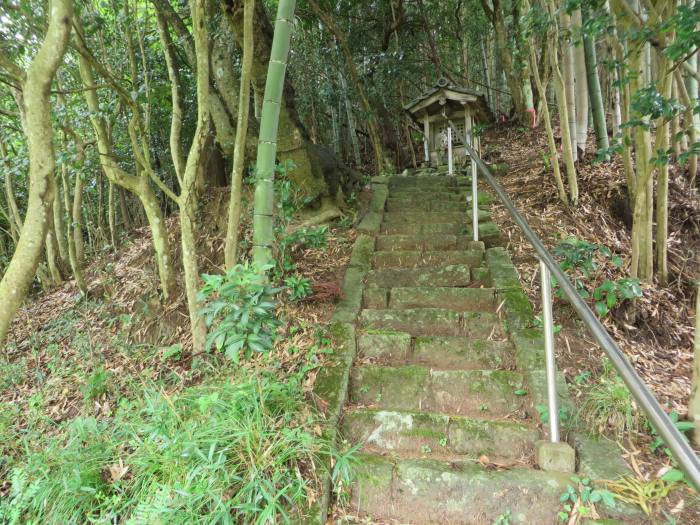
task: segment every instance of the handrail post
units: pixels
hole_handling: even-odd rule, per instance
[[[473,238],[474,242],[479,240],[479,232],[478,209],[478,195],[477,166],[474,158],[471,159],[472,185],[472,218]]]
[[[556,382],[556,367],[554,343],[552,308],[551,285],[550,272],[544,261],[540,259],[541,292],[542,298],[542,310],[545,347],[546,369],[548,400],[548,404],[550,427],[550,441],[557,444],[560,440],[558,405]]]
[[[447,132],[448,154],[448,175],[451,176],[453,175],[453,156],[452,133],[452,127],[448,125],[447,128]]]
[[[429,167],[430,165],[429,147],[428,143],[428,139],[427,135],[424,135],[423,143],[424,147],[424,157],[426,166]]]

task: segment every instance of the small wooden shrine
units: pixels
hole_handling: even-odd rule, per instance
[[[476,125],[490,123],[492,116],[486,98],[482,93],[454,84],[442,76],[434,86],[403,107],[418,125],[422,127],[424,134],[424,153],[426,166],[435,167],[447,164],[451,174],[453,163],[464,164],[469,157],[463,142],[465,140],[480,153],[480,139],[474,133]]]

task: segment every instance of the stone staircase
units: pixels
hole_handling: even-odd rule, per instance
[[[542,335],[528,327],[534,314],[506,252],[499,247],[498,229],[490,219],[487,195],[479,196],[480,242],[472,242],[470,177],[450,177],[430,171],[411,176],[397,176],[377,180],[371,211],[360,226],[370,234],[358,240],[344,283],[345,298],[334,314],[335,326],[344,326],[346,356],[322,372],[316,390],[333,406],[331,418],[345,439],[361,446],[349,511],[369,523],[488,525],[496,523],[539,525],[556,525],[561,507],[559,497],[571,482],[569,473],[540,470],[535,464],[536,442],[543,438],[535,405],[546,404]],[[612,477],[624,467],[617,456],[607,462],[615,467],[607,471],[584,453],[579,458],[579,472],[592,477]],[[565,382],[559,377],[561,403],[567,403]]]

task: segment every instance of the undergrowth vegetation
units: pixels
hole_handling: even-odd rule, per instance
[[[318,458],[332,454],[330,444],[314,432],[317,417],[305,406],[300,383],[306,370],[302,368],[284,383],[273,374],[218,379],[215,383],[188,388],[171,397],[155,385],[145,388],[141,400],[122,400],[111,418],[80,417],[66,425],[62,433],[47,440],[39,450],[28,441],[25,461],[11,470],[9,495],[0,501],[0,520],[9,523],[158,523],[281,523],[293,521],[292,517],[306,508],[314,489],[310,482],[325,463]]]
[[[85,303],[59,320],[44,338],[36,336],[35,358],[41,348],[56,352],[55,360],[50,360],[45,371],[30,369],[31,356],[14,363],[15,377],[4,373],[5,388],[35,382],[24,408],[5,400],[0,408],[0,470],[5,481],[0,502],[0,523],[18,524],[113,523],[143,524],[160,523],[220,523],[245,524],[296,523],[317,498],[318,478],[334,458],[333,480],[347,487],[348,464],[353,453],[339,454],[322,432],[323,421],[307,397],[309,374],[319,366],[324,354],[331,352],[331,341],[318,326],[307,345],[271,348],[237,364],[217,353],[191,357],[178,346],[160,348],[150,345],[124,343],[121,332],[115,334],[110,347],[91,343],[76,329],[87,308],[100,308],[96,303]],[[148,365],[135,375],[120,373],[100,362],[99,351],[110,351]],[[74,385],[79,393],[74,415],[58,415],[53,404],[61,384]],[[231,293],[232,301],[265,295],[268,285],[221,279],[239,293]],[[311,327],[277,320],[273,309],[264,309],[269,328],[283,326],[292,333],[308,332]],[[59,352],[60,338],[68,338],[69,354]],[[44,381],[35,377],[30,374],[47,374]]]
[[[0,379],[0,474],[5,482],[0,488],[0,523],[16,524],[119,523],[131,524],[251,524],[298,523],[320,497],[320,477],[329,474],[335,487],[347,487],[355,450],[338,451],[323,431],[324,420],[309,398],[315,372],[333,346],[313,308],[329,309],[333,304],[300,305],[314,291],[304,259],[309,250],[328,250],[328,227],[287,231],[290,221],[278,215],[285,254],[283,267],[258,268],[244,261],[225,274],[205,275],[199,298],[208,328],[208,351],[194,355],[185,344],[158,345],[139,342],[130,336],[142,313],[115,313],[104,299],[80,299],[43,329],[7,347]],[[299,208],[283,200],[279,205],[293,212]],[[94,330],[110,336],[95,339]]]
[[[606,265],[618,268],[623,265],[623,260],[619,255],[614,255],[608,247],[583,240],[574,237],[570,237],[560,242],[552,251],[557,258],[562,269],[568,272],[579,295],[586,300],[592,299],[595,311],[602,317],[606,315],[626,301],[632,300],[642,296],[641,280],[633,278],[622,278],[615,280],[600,277]],[[563,298],[563,293],[557,286],[556,280],[553,279],[557,295]]]

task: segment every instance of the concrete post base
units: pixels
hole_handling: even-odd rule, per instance
[[[545,471],[552,471],[572,473],[575,471],[575,451],[569,444],[564,442],[554,443],[548,441],[540,440],[535,443],[536,458],[536,462],[541,469]]]

